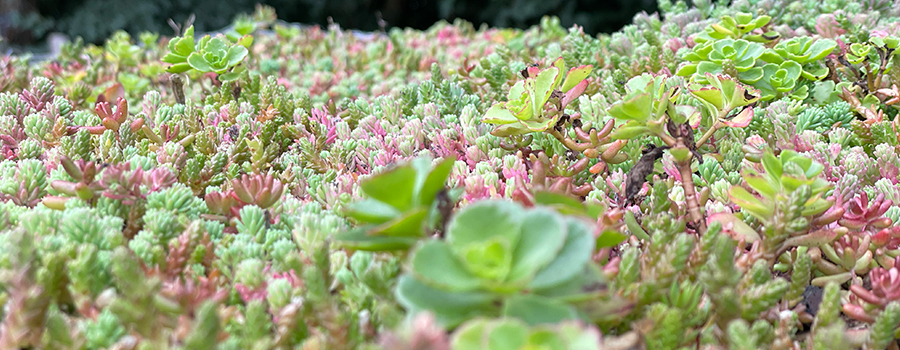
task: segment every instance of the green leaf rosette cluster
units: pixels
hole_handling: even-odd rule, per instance
[[[829,182],[818,175],[825,169],[823,165],[793,151],[785,150],[777,157],[770,153],[765,153],[761,160],[765,172],[761,173],[751,167],[745,168],[743,177],[749,186],[760,194],[762,198],[757,198],[740,186],[733,186],[729,193],[733,201],[761,221],[769,220],[774,213],[775,207],[775,202],[788,196],[802,186],[809,187],[810,194],[801,211],[801,216],[810,216],[819,214],[830,208],[832,203],[824,198],[827,191],[831,186]]]
[[[429,241],[415,248],[411,256],[411,270],[400,278],[397,289],[398,301],[413,314],[426,310],[435,314],[438,321],[448,327],[454,327],[471,318],[504,316],[518,318],[530,324],[553,323],[564,320],[589,318],[578,305],[588,304],[602,296],[604,281],[597,267],[590,262],[595,242],[587,224],[575,218],[567,218],[547,208],[541,207],[526,209],[516,203],[504,201],[483,201],[471,205],[460,211],[449,224],[446,240]]]
[[[530,67],[525,70],[526,78],[517,82],[509,91],[507,97],[509,101],[496,103],[483,115],[482,122],[500,125],[491,133],[496,136],[512,136],[544,131],[555,125],[561,116],[566,106],[577,99],[585,90],[588,83],[586,79],[594,66],[588,65],[575,67],[566,72],[564,59],[558,58],[551,66],[541,70],[536,67]]]
[[[360,184],[361,190],[369,198],[350,204],[345,213],[361,225],[353,230],[341,233],[336,237],[346,246],[354,249],[372,251],[405,250],[413,246],[417,241],[426,237],[427,228],[433,228],[440,216],[437,206],[437,197],[444,187],[456,158],[449,157],[439,161],[432,169],[432,159],[428,157],[420,157],[408,163],[372,177]],[[454,202],[453,198],[460,196],[460,189],[455,189],[447,192],[447,200]]]
[[[193,70],[204,73],[217,73],[221,81],[236,80],[240,72],[234,68],[240,64],[248,54],[247,48],[252,42],[252,36],[246,34],[235,43],[230,42],[225,38],[206,35],[195,44],[193,25],[187,29],[182,37],[174,38],[169,42],[169,51],[162,61],[173,65],[166,70],[171,73],[181,73]]]

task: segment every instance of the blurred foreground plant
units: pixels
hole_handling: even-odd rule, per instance
[[[442,231],[459,195],[459,190],[447,191],[445,184],[455,160],[452,156],[441,160],[432,168],[432,160],[427,157],[422,157],[381,174],[376,175],[361,183],[361,189],[369,198],[351,205],[346,211],[347,215],[363,225],[359,227],[336,236],[345,245],[354,249],[369,250],[406,250],[433,231]]]
[[[577,219],[564,217],[545,208],[525,209],[515,203],[503,201],[484,201],[467,206],[450,221],[445,241],[427,241],[416,247],[410,256],[410,272],[400,277],[397,289],[398,300],[413,314],[426,310],[434,312],[439,322],[448,327],[453,327],[475,316],[504,316],[520,318],[530,324],[551,323],[563,320],[582,319],[589,320],[611,316],[607,312],[615,309],[606,292],[605,281],[598,268],[590,262],[594,244],[591,232],[586,224]]]

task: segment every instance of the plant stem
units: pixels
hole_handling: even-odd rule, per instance
[[[706,225],[699,207],[696,196],[696,191],[693,182],[692,176],[693,174],[690,167],[690,162],[685,165],[678,165],[679,172],[682,178],[682,185],[686,199],[687,209],[692,221],[699,223],[699,229],[701,234],[706,232]]]
[[[692,222],[697,223],[698,230],[701,235],[706,233],[706,225],[704,217],[700,209],[696,194],[697,194],[693,181],[693,173],[691,169],[691,162],[692,158],[688,158],[688,160],[677,164],[678,171],[681,177],[681,181],[685,197],[688,213]],[[684,147],[683,139],[680,136],[675,143],[679,146]]]
[[[570,138],[561,134],[555,129],[551,128],[546,131],[553,136],[565,146],[569,149],[576,152],[582,152],[587,149],[592,145],[588,143],[578,143]]]
[[[708,130],[701,137],[696,143],[696,147],[699,148],[707,141],[711,138],[711,137],[724,123],[717,121],[713,126],[713,127]]]
[[[716,131],[721,128],[725,124],[721,120],[725,118],[733,109],[724,110],[720,111],[716,119],[716,123],[708,130],[707,130],[695,144],[696,148],[700,148],[705,142],[709,140]]]
[[[655,134],[655,136],[659,137],[667,146],[671,147],[675,147],[677,140],[664,132],[663,133]]]

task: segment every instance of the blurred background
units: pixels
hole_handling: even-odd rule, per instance
[[[441,19],[450,21],[461,18],[474,23],[476,27],[484,23],[491,26],[524,28],[537,24],[543,15],[559,16],[562,26],[569,27],[577,22],[590,34],[615,31],[631,21],[633,15],[641,11],[655,12],[656,0],[225,0],[0,0],[0,31],[7,45],[26,47],[44,42],[50,33],[58,32],[73,38],[80,36],[87,43],[100,44],[117,29],[124,29],[134,36],[143,31],[151,31],[166,35],[174,34],[167,21],[171,18],[177,23],[182,23],[193,13],[196,17],[194,24],[198,32],[214,31],[229,25],[238,13],[253,13],[256,3],[262,3],[274,7],[279,19],[298,23],[327,25],[329,17],[343,28],[370,31],[379,30],[380,18],[389,30],[393,27],[426,29]]]

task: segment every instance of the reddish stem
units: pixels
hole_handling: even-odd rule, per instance
[[[706,231],[706,223],[699,206],[693,181],[690,160],[677,165],[681,178],[682,185],[684,192],[687,208],[692,222],[697,223],[699,231],[703,235]],[[683,141],[679,138],[678,143],[684,144]]]

